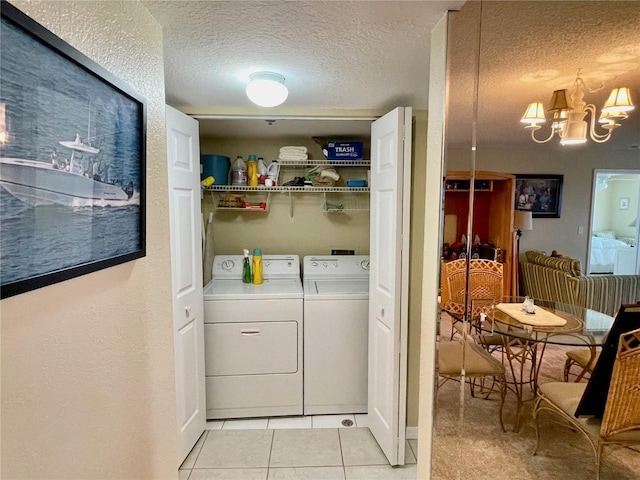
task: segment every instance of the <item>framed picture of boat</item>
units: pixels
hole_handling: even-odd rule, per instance
[[[140,258],[145,255],[146,100],[126,84],[10,4],[2,0],[0,37],[0,298],[6,298]]]

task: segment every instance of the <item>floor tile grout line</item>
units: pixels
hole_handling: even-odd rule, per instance
[[[275,438],[275,430],[271,429],[271,441],[269,453],[269,458],[268,458],[266,475],[265,480],[268,480],[269,476],[271,459],[273,451],[273,446]]]
[[[407,444],[408,443],[411,450],[413,454],[415,459],[417,464],[417,450],[414,450],[414,449],[410,441],[407,440]],[[416,444],[417,446],[417,441]]]
[[[202,439],[202,443],[198,451],[194,460],[193,465],[190,469],[190,471],[189,478],[191,475],[191,473],[196,464],[199,457],[205,444],[208,437],[209,431],[205,430],[204,434],[203,432],[204,438]]]
[[[338,445],[340,445],[340,458],[342,461],[342,469],[344,472],[344,452],[342,449],[342,435],[340,435],[340,430],[338,427]],[[345,478],[346,476],[347,475],[345,471]]]
[[[342,441],[340,433],[340,429],[338,427],[338,436],[340,448],[342,463],[343,475],[345,480],[346,480],[346,467],[344,461],[344,455],[342,445]],[[355,422],[355,416],[354,418],[354,424]]]

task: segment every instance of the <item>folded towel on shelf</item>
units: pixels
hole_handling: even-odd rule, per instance
[[[309,156],[305,153],[280,153],[279,156],[279,160],[296,161],[300,161],[307,160]]]
[[[340,177],[339,175],[334,168],[327,168],[329,169],[324,169],[320,172],[320,176],[323,177],[327,177],[331,178],[335,181],[338,181]]]
[[[280,153],[299,153],[306,154],[307,152],[307,147],[303,146],[284,146],[280,148]]]
[[[333,187],[335,183],[335,182],[332,178],[328,177],[323,177],[319,175],[318,175],[313,178],[312,183],[313,187]]]
[[[333,187],[335,183],[340,177],[333,166],[329,165],[318,165],[309,171],[305,174],[305,178],[312,181],[313,186]]]

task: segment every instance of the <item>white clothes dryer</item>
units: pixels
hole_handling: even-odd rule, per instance
[[[205,364],[207,419],[216,419],[303,414],[303,293],[300,275],[299,257],[295,255],[263,255],[263,285],[242,283],[243,255],[218,255],[214,259],[212,280],[204,287]]]
[[[369,256],[341,256],[305,256],[303,260],[304,308],[305,325],[304,337],[304,415],[324,414],[367,413],[368,361],[368,310],[369,288]]]

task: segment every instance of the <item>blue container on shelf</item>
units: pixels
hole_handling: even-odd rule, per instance
[[[228,177],[230,165],[230,158],[225,156],[219,155],[205,154],[207,155],[201,155],[201,162],[202,166],[201,181],[210,176],[213,176],[215,180],[214,185],[229,185]]]

